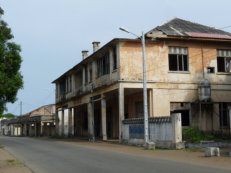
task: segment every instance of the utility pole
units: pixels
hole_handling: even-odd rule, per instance
[[[22,116],[22,101],[20,101],[20,116]]]
[[[144,108],[144,125],[145,144],[147,145],[149,143],[149,139],[148,124],[148,116],[147,99],[147,89],[146,72],[146,64],[145,47],[145,39],[144,32],[142,32],[142,48],[143,52],[142,50],[143,58],[143,94],[144,106],[143,104]]]
[[[92,84],[92,91],[91,89],[92,95],[92,101],[91,99],[92,103],[92,142],[95,142],[95,132],[94,117],[94,92],[95,86],[96,85]]]
[[[143,64],[143,102],[144,118],[144,138],[145,146],[148,147],[153,147],[154,143],[150,143],[149,138],[149,131],[148,114],[147,97],[147,88],[146,71],[146,63],[145,46],[145,37],[144,32],[142,32],[142,36],[140,37],[124,28],[120,27],[119,29],[123,31],[131,34],[141,39],[142,47]]]

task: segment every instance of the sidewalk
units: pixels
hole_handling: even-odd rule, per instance
[[[109,151],[120,153],[128,154],[136,156],[150,157],[163,159],[164,160],[168,160],[181,162],[190,163],[197,165],[201,165],[219,168],[231,169],[231,157],[228,157],[226,152],[225,154],[224,152],[231,151],[231,148],[227,149],[223,149],[220,157],[206,157],[205,158],[203,149],[195,149],[173,150],[164,149],[148,150],[143,149],[145,148],[135,146],[131,146],[107,142],[99,141],[94,142],[96,143],[89,142],[85,140],[81,140],[68,138],[66,139],[48,139],[58,141],[67,142],[83,147],[88,148],[92,148],[100,150]]]
[[[19,161],[0,146],[0,173],[32,173],[30,169],[26,167],[25,166],[24,164]]]

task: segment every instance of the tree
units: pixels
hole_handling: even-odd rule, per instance
[[[14,103],[16,100],[16,98],[18,90],[23,88],[23,78],[19,70],[20,70],[22,59],[20,55],[21,50],[20,46],[10,40],[14,37],[11,33],[11,29],[8,26],[6,22],[2,20],[2,16],[4,12],[0,6],[0,115],[2,115],[3,111],[6,110],[6,103],[11,102],[9,103]]]
[[[7,114],[0,115],[0,118],[11,118],[15,117],[15,115],[11,113],[7,113]]]

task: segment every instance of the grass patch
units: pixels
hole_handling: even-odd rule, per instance
[[[10,159],[5,161],[8,163],[14,163],[16,161],[14,159]]]
[[[17,160],[13,159],[8,159],[10,160],[5,160],[5,162],[6,162],[12,165],[12,166],[19,167],[24,167],[25,165],[21,162]]]
[[[191,143],[198,143],[203,140],[213,140],[214,138],[214,136],[210,134],[205,133],[201,131],[200,131],[198,127],[190,127],[188,128],[183,130],[182,134],[183,136],[183,140],[184,140]]]

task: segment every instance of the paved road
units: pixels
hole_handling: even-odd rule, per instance
[[[80,173],[141,173],[202,173],[230,173],[230,170],[217,169],[189,164],[152,158],[131,155],[113,152],[87,148],[68,143],[63,142],[49,141],[36,139],[32,138],[14,137],[0,137],[0,144],[5,146],[6,151],[7,150],[17,158],[23,162],[36,173],[73,173],[71,172]]]

